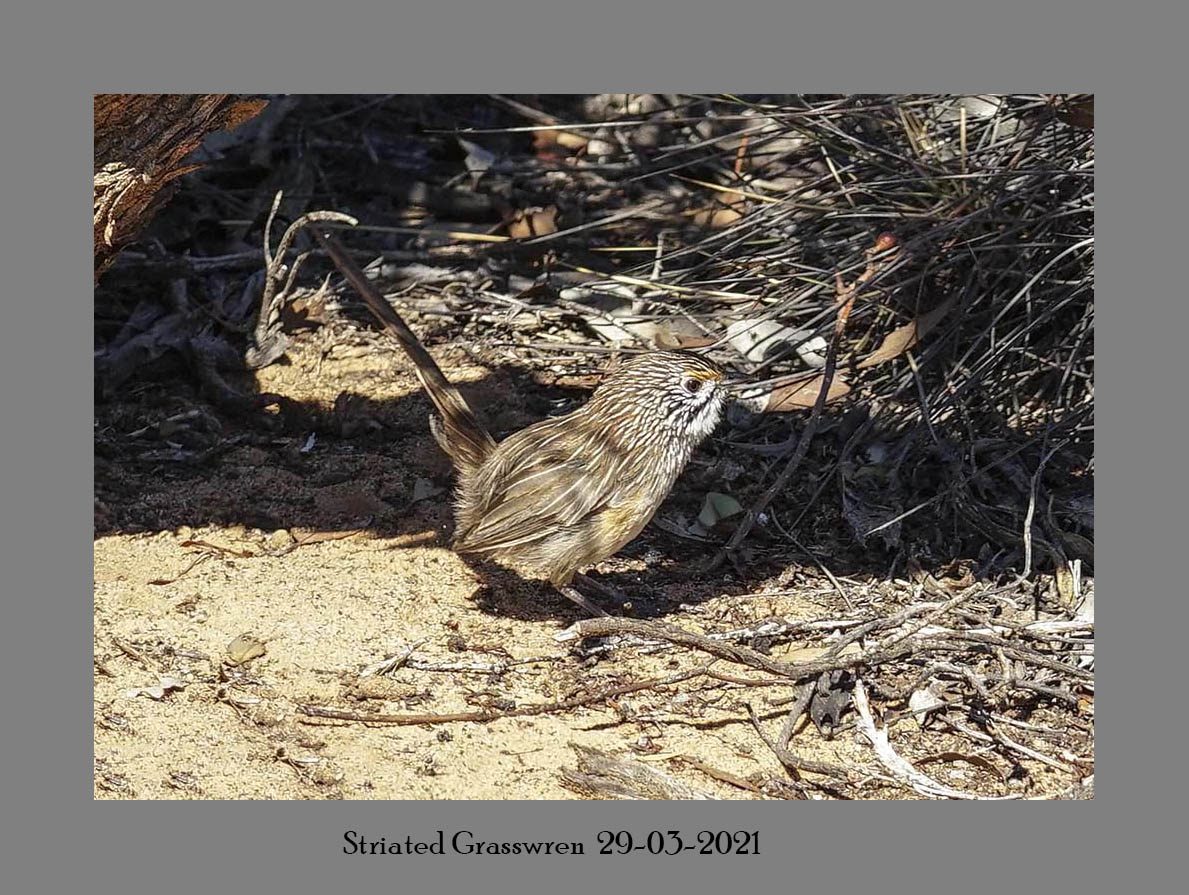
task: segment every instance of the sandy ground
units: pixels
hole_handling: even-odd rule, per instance
[[[192,532],[191,537],[261,554],[247,558],[212,558],[172,585],[151,585],[147,576],[176,573],[193,561],[179,534],[104,537],[95,544],[97,643],[107,653],[114,638],[137,649],[144,661],[119,653],[103,663],[115,674],[96,677],[97,794],[163,798],[573,798],[559,785],[558,770],[575,764],[571,742],[616,752],[637,747],[645,757],[659,753],[688,754],[738,776],[779,769],[721,691],[695,717],[672,701],[690,699],[688,686],[629,696],[621,711],[603,706],[544,717],[420,727],[369,726],[303,718],[294,712],[298,703],[323,703],[364,711],[467,711],[479,705],[548,701],[638,676],[663,676],[687,660],[634,657],[583,668],[552,636],[576,616],[565,604],[525,593],[522,599],[546,603],[555,618],[519,619],[477,605],[475,577],[463,563],[441,546],[399,548],[389,539],[355,539],[311,545],[279,558],[264,553],[264,543],[213,527]],[[358,670],[414,642],[417,656],[434,663],[534,660],[500,675],[404,669],[359,681]],[[222,666],[228,643],[248,631],[266,642],[266,654],[237,669]],[[189,683],[161,700],[124,695],[128,689],[156,685],[164,673]],[[704,775],[694,774],[687,782],[717,791]],[[109,789],[111,777],[124,781],[128,789]],[[726,787],[723,796],[746,795]]]
[[[668,676],[702,659],[679,653],[583,658],[554,637],[580,616],[567,602],[536,582],[474,569],[448,549],[450,469],[426,431],[426,403],[399,357],[365,344],[352,351],[298,350],[295,364],[270,367],[259,375],[259,387],[339,416],[341,436],[319,436],[305,454],[305,438],[284,436],[241,444],[197,468],[98,461],[95,560],[95,793],[101,798],[416,798],[437,799],[576,798],[560,781],[559,770],[576,765],[573,743],[636,756],[706,792],[727,798],[754,797],[680,761],[682,754],[737,777],[784,775],[748,722],[743,702],[759,692],[710,680],[635,693],[607,705],[492,722],[396,727],[310,718],[298,712],[301,704],[320,704],[366,713],[453,712],[551,701],[649,676]],[[706,583],[688,576],[705,549],[652,528],[599,572],[627,593],[642,594],[644,611],[696,627],[746,624],[777,613],[818,610],[775,581],[780,596],[744,596],[730,574]],[[464,360],[450,371],[456,380],[484,380],[470,392],[505,431],[525,424],[549,408],[526,407],[522,392]],[[131,407],[100,407],[100,425],[123,431],[185,411],[186,400],[164,391]],[[415,644],[412,662],[386,675],[358,676],[362,669]],[[262,642],[265,654],[233,665],[227,647],[243,634]],[[697,506],[699,471],[694,468],[672,500]],[[841,741],[822,750],[827,754],[857,748]],[[180,685],[156,699],[162,680]]]
[[[554,638],[580,616],[570,604],[539,583],[470,566],[448,549],[450,468],[426,429],[427,404],[401,357],[370,335],[354,332],[355,346],[328,335],[292,351],[293,361],[260,372],[258,389],[284,395],[332,421],[314,440],[283,427],[272,433],[191,413],[202,402],[173,382],[147,383],[97,410],[95,585],[95,795],[100,798],[220,798],[563,799],[581,796],[562,785],[561,770],[576,766],[575,744],[637,759],[706,794],[722,798],[757,798],[745,785],[789,779],[747,719],[750,702],[774,734],[784,714],[767,700],[792,690],[741,686],[705,678],[629,694],[607,703],[547,715],[406,727],[316,718],[301,713],[301,705],[321,705],[363,714],[449,713],[550,702],[688,668],[706,660],[678,649],[646,656],[628,650],[590,658]],[[637,611],[697,630],[743,628],[774,615],[803,618],[827,615],[836,595],[819,573],[773,557],[745,582],[729,567],[701,579],[693,570],[708,548],[651,526],[624,553],[595,571],[637,601]],[[502,434],[557,408],[558,390],[478,366],[454,351],[449,369]],[[694,512],[721,471],[711,450],[694,463],[659,516]],[[804,756],[854,765],[871,765],[870,749],[846,734],[828,742],[811,727],[795,741]],[[364,669],[414,647],[405,665],[385,674],[359,675]],[[202,463],[160,459],[178,444],[209,453]],[[867,796],[904,798],[905,791],[871,781]],[[946,766],[947,783],[969,786],[962,763]],[[776,644],[774,658],[808,657],[798,645]],[[234,642],[245,635],[260,644],[252,650]]]

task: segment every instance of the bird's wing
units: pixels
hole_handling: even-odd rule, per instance
[[[526,446],[524,450],[509,451],[496,459],[483,471],[489,475],[488,497],[470,530],[461,533],[457,544],[461,549],[479,552],[496,552],[539,540],[565,526],[574,524],[613,502],[622,477],[622,462],[615,451],[600,450],[597,462],[589,462],[593,455],[589,447],[570,441],[559,447]]]

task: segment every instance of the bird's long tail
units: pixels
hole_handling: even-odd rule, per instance
[[[495,441],[458,390],[448,381],[438,365],[409,327],[372,284],[360,268],[334,237],[311,228],[315,236],[343,275],[361,296],[372,313],[398,342],[414,364],[419,379],[440,417],[441,427],[434,427],[434,434],[442,448],[452,459],[459,472],[472,471],[480,466],[495,447]]]

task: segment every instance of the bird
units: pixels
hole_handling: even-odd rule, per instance
[[[437,413],[429,419],[434,438],[451,460],[455,470],[453,549],[459,554],[486,557],[548,580],[558,591],[592,615],[608,615],[572,586],[581,570],[609,558],[633,540],[650,521],[687,464],[695,448],[713,432],[722,417],[728,393],[725,368],[704,356],[687,350],[653,350],[629,358],[603,380],[585,404],[567,414],[540,420],[497,442],[455,386],[450,383],[424,346],[332,235],[312,231],[338,269],[412,360],[418,377]]]

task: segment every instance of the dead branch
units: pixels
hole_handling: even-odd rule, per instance
[[[620,755],[614,755],[581,745],[570,744],[578,756],[578,768],[563,768],[561,775],[563,785],[583,795],[600,799],[703,800],[716,799],[714,795],[695,788],[636,759]]]
[[[659,622],[617,617],[586,619],[578,622],[554,638],[563,641],[577,639],[625,634],[650,640],[661,640],[707,653],[716,657],[799,681],[835,670],[877,665],[905,657],[913,651],[907,646],[884,650],[876,650],[839,657],[794,663],[787,663],[774,660],[751,648],[715,639]]]
[[[603,703],[626,694],[673,684],[705,675],[709,666],[700,667],[663,678],[652,679],[614,687],[556,702],[521,706],[507,710],[489,709],[459,713],[394,715],[390,714],[369,714],[306,704],[297,706],[299,711],[307,716],[357,722],[407,726],[462,722],[488,723],[503,718],[533,716],[567,711],[589,705]]]
[[[865,687],[861,679],[856,681],[854,691],[854,703],[860,718],[860,728],[871,744],[879,760],[897,781],[930,798],[947,798],[965,800],[1013,800],[1019,796],[989,797],[956,789],[940,783],[917,770],[910,762],[897,753],[891,745],[886,728],[882,730],[877,729],[871,711]]]
[[[231,94],[97,94],[94,99],[94,181],[93,185],[94,275],[96,283],[124,245],[134,240],[175,191],[179,177],[201,167],[185,161],[211,132],[236,128],[261,112],[268,102],[258,99],[240,99]]]

